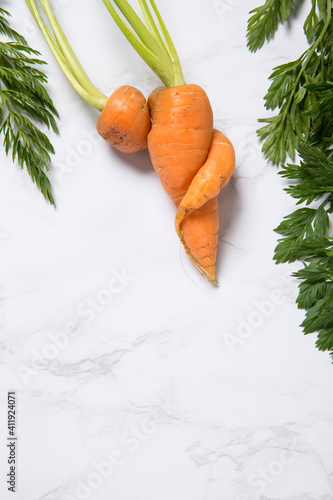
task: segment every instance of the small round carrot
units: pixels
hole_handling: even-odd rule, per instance
[[[131,86],[125,85],[115,90],[111,95],[107,101],[97,120],[96,127],[97,131],[107,142],[120,151],[127,153],[137,152],[147,147],[147,137],[151,127],[151,123],[148,105],[145,97],[139,90]]]
[[[213,129],[212,139],[207,159],[194,177],[186,193],[183,198],[176,214],[175,225],[176,231],[189,257],[200,271],[216,284],[215,268],[218,226],[218,209],[217,196],[222,188],[230,179],[235,169],[235,154],[233,146],[227,137],[217,129]]]

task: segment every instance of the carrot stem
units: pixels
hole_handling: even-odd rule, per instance
[[[164,63],[162,54],[156,54],[145,45],[139,37],[123,20],[115,9],[108,0],[103,0],[103,1],[116,23],[133,47],[163,82],[166,85],[172,85],[173,79],[173,75],[172,70]],[[152,44],[153,48],[155,45],[155,40]],[[142,26],[146,29],[146,28],[142,22]]]
[[[164,44],[163,39],[152,15],[148,8],[146,0],[138,0],[143,17],[145,21],[145,23],[148,29],[153,35],[161,46],[165,45]]]
[[[78,60],[73,51],[50,7],[48,0],[39,0],[49,21],[55,36],[53,36],[45,24],[40,15],[34,0],[25,0],[32,14],[61,69],[77,93],[89,104],[99,110],[103,109],[108,98],[96,88],[89,79]]]
[[[118,8],[126,20],[128,24],[121,18],[110,0],[102,0],[118,26],[136,51],[167,87],[178,85],[182,85],[185,83],[178,55],[168,32],[154,1],[150,0],[151,9],[146,0],[138,0],[146,23],[145,25],[127,1],[128,0],[113,0],[113,2]],[[154,13],[158,21],[160,29],[157,26],[152,13]]]
[[[154,37],[150,31],[145,25],[128,2],[124,2],[121,0],[113,0],[128,22],[139,37],[144,45],[152,52],[163,61],[167,57],[167,53],[164,47],[160,43],[156,44]]]
[[[48,0],[39,0],[46,14],[51,26],[55,36],[61,49],[68,64],[72,70],[74,75],[83,88],[89,93],[103,100],[105,97],[92,83],[85,72],[75,54],[59,24],[51,8]]]
[[[178,54],[174,45],[171,37],[168,31],[161,15],[157,8],[154,0],[149,0],[155,14],[157,18],[166,42],[166,46],[170,54],[170,56],[175,68],[175,72],[179,77],[182,81],[182,83],[177,83],[177,85],[181,85],[181,84],[185,83],[179,58]]]

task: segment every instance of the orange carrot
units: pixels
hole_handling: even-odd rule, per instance
[[[198,269],[212,281],[217,284],[215,271],[218,226],[218,209],[217,196],[222,188],[230,179],[235,169],[235,153],[232,145],[228,138],[217,129],[213,129],[212,139],[207,159],[194,177],[190,186],[182,200],[177,212],[175,223],[176,231],[187,253]]]
[[[148,146],[152,162],[165,190],[169,195],[178,209],[176,220],[176,231],[187,253],[201,273],[216,284],[215,267],[218,228],[219,230],[217,195],[222,187],[230,178],[233,172],[235,163],[234,150],[229,140],[220,132],[213,128],[213,119],[211,107],[207,96],[203,89],[197,85],[192,84],[173,87],[156,89],[150,96],[148,102],[152,119],[152,129],[148,136]]]
[[[107,142],[120,151],[127,153],[137,152],[147,147],[147,136],[151,127],[151,123],[148,105],[144,96],[139,90],[131,86],[125,85],[115,90],[111,95],[107,101],[97,120],[96,127],[97,131]]]

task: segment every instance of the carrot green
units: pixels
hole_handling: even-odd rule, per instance
[[[180,62],[176,50],[169,33],[158,10],[154,0],[139,0],[139,2],[143,17],[143,22],[139,17],[129,3],[125,0],[102,0],[120,29],[131,44],[147,64],[155,73],[167,87],[185,84]],[[119,15],[116,9],[112,4],[116,5],[123,16],[125,20]]]
[[[264,99],[267,109],[278,109],[278,115],[258,121],[268,123],[258,131],[258,135],[264,138],[263,149],[267,158],[278,165],[284,162],[287,154],[293,159],[297,150],[300,163],[283,165],[280,174],[292,183],[284,190],[297,200],[298,209],[286,216],[276,230],[282,237],[278,241],[274,257],[276,263],[300,261],[304,267],[292,275],[300,280],[297,301],[298,307],[307,311],[302,326],[305,334],[317,333],[317,348],[330,353],[333,360],[333,248],[332,225],[333,201],[333,30],[332,0],[311,0],[311,7],[304,24],[304,32],[310,47],[297,60],[275,68],[270,78],[272,82]],[[266,39],[271,39],[279,24],[286,21],[295,7],[293,0],[266,0],[265,4],[253,11],[248,23],[248,45],[251,51],[255,51],[261,47]]]
[[[7,155],[11,152],[12,161],[17,161],[21,168],[26,169],[32,180],[50,203],[54,204],[50,183],[48,176],[49,166],[54,149],[48,137],[40,130],[39,126],[43,125],[57,133],[57,125],[55,119],[58,114],[45,87],[48,78],[38,67],[46,63],[39,58],[40,53],[30,47],[24,37],[11,28],[8,20],[10,13],[0,7],[0,33],[4,38],[0,43],[0,133],[4,138],[3,144]]]

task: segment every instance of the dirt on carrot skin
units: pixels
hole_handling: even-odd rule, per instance
[[[145,97],[139,90],[132,86],[124,85],[115,90],[109,98],[104,108],[101,112],[97,120],[96,127],[97,131],[107,142],[120,151],[127,153],[132,153],[147,148],[147,137],[151,127],[151,120],[148,105]]]

